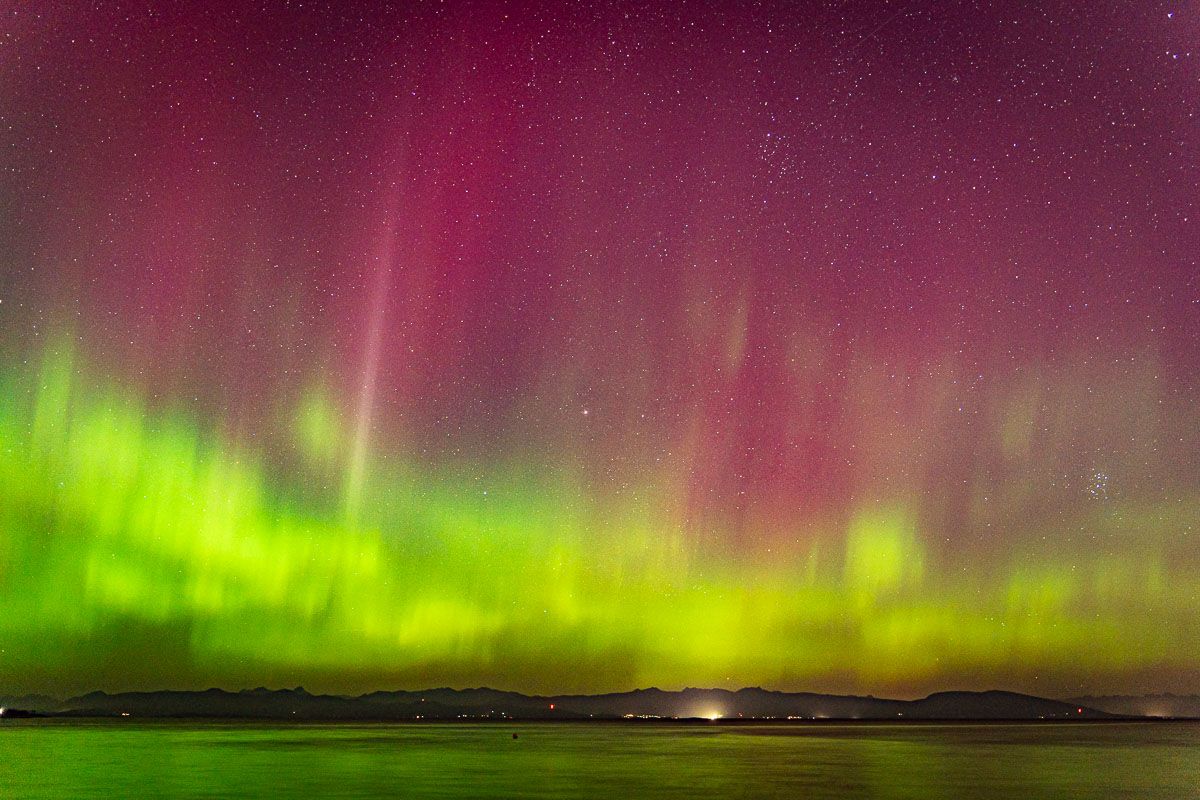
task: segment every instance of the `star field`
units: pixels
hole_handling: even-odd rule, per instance
[[[1189,3],[839,2],[790,4],[345,3],[11,6],[0,28],[0,674],[12,692],[279,684],[334,691],[478,684],[550,692],[712,685],[909,694],[945,688],[1003,688],[1049,694],[1194,690],[1200,663],[1200,405],[1200,126],[1200,17]]]

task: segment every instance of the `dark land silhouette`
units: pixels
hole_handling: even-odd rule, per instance
[[[597,695],[532,696],[489,688],[379,691],[359,696],[313,695],[302,688],[273,690],[262,688],[230,692],[219,688],[201,691],[94,692],[61,701],[40,695],[0,699],[6,717],[35,714],[60,717],[227,718],[230,719],[405,721],[406,720],[617,720],[618,719],[710,719],[710,720],[1097,720],[1132,716],[1195,716],[1200,704],[1195,699],[1170,696],[1155,698],[1087,698],[1061,701],[1005,691],[939,692],[914,701],[873,697],[781,692],[752,687],[731,692],[723,689],[648,689]],[[1167,705],[1161,698],[1170,697],[1178,703]],[[1170,710],[1167,713],[1152,713],[1155,708]]]
[[[1074,703],[1110,713],[1127,716],[1141,716],[1175,718],[1200,718],[1200,695],[1178,695],[1167,693],[1148,695],[1121,695],[1087,696],[1070,699],[1066,702]]]

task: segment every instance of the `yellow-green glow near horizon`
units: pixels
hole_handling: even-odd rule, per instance
[[[985,565],[938,563],[902,500],[863,500],[843,528],[812,531],[810,545],[756,565],[678,544],[686,538],[666,518],[617,503],[596,514],[577,488],[551,477],[533,488],[526,477],[489,476],[487,499],[430,470],[392,469],[363,487],[361,523],[350,527],[336,495],[308,494],[298,475],[275,474],[252,449],[235,446],[180,412],[150,411],[135,395],[93,378],[61,339],[34,370],[6,369],[0,419],[3,545],[0,554],[0,635],[4,672],[16,687],[81,687],[92,683],[145,685],[161,673],[170,682],[204,680],[235,684],[263,675],[282,682],[307,681],[337,689],[424,681],[493,682],[532,690],[621,688],[651,684],[826,684],[832,679],[863,686],[921,685],[964,675],[1004,675],[1015,681],[1087,671],[1103,678],[1175,661],[1186,666],[1200,641],[1189,616],[1198,577],[1193,564],[1172,563],[1152,539],[1167,508],[1130,508],[1152,521],[1142,528],[1139,564],[1093,554],[1061,554],[1058,564],[1032,553]],[[350,426],[331,420],[326,402],[309,393],[296,408],[296,452],[320,472],[337,453],[349,453]]]

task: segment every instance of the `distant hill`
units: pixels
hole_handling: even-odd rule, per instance
[[[312,720],[446,720],[483,719],[562,720],[644,718],[899,720],[980,720],[1101,719],[1121,713],[1097,709],[1090,704],[1058,701],[1010,692],[941,692],[913,701],[805,693],[791,693],[749,688],[736,691],[692,688],[670,692],[653,688],[613,694],[533,696],[484,688],[458,690],[445,688],[416,691],[379,691],[357,697],[310,694],[302,688],[275,690],[261,688],[236,692],[221,690],[136,692],[113,694],[94,692],[61,702],[39,697],[14,698],[12,706],[60,716],[122,716],[165,718],[185,717]]]
[[[1090,696],[1072,699],[1067,702],[1074,702],[1111,713],[1129,716],[1139,716],[1185,718],[1200,718],[1200,695],[1189,695],[1158,694],[1139,696]]]
[[[62,705],[60,701],[47,696],[41,695],[7,696],[0,695],[0,708],[44,709],[53,707],[57,705]]]

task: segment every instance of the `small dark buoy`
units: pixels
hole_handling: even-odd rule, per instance
[[[513,733],[512,736],[512,737],[514,740],[519,738],[517,733]]]

